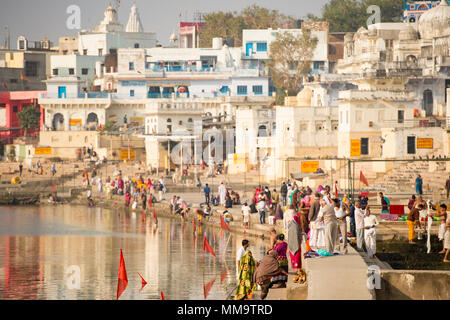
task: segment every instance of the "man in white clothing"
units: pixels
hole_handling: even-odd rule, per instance
[[[249,241],[247,239],[243,239],[245,240],[242,240],[242,247],[238,250],[236,255],[237,269],[237,276],[239,279],[240,269],[240,261],[244,255],[248,250],[249,245]]]
[[[369,258],[373,258],[375,256],[376,250],[376,229],[375,227],[379,224],[377,219],[376,216],[370,214],[370,210],[368,210],[365,215],[364,220],[364,235],[365,243],[367,251],[367,254]]]
[[[225,186],[222,181],[222,183],[218,188],[218,192],[221,206],[225,206],[227,190]]]
[[[357,246],[357,250],[361,252],[364,238],[364,220],[365,214],[368,209],[368,205],[364,211],[361,208],[361,203],[358,199],[355,204],[355,226],[356,230]]]
[[[241,212],[243,216],[243,227],[245,228],[249,228],[250,213],[251,209],[248,205],[246,201],[243,206],[241,208]]]

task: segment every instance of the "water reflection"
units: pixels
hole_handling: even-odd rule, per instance
[[[187,222],[183,224],[178,220],[159,218],[157,225],[148,214],[144,221],[141,211],[128,212],[118,209],[110,210],[77,206],[45,206],[41,207],[0,207],[0,299],[115,299],[120,248],[123,252],[129,283],[120,299],[160,299],[160,292],[163,291],[166,299],[204,299],[204,292],[210,287],[207,299],[224,299],[235,283],[236,273],[235,256],[243,237],[229,234],[218,228],[197,227],[194,234],[192,223]],[[79,265],[81,272],[80,289],[68,289],[66,281],[68,279],[67,268],[72,265]],[[265,242],[260,239],[250,238],[251,248],[256,258],[261,259],[264,253]],[[203,251],[203,238],[204,234],[216,253],[216,258]],[[140,292],[141,282],[138,271],[148,283]]]

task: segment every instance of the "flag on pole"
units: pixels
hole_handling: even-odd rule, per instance
[[[29,80],[21,71],[21,76],[20,74],[21,80],[23,80],[29,81]]]
[[[204,236],[203,245],[203,250],[210,253],[211,254],[216,258],[215,253],[212,249],[206,237],[207,236]]]
[[[6,90],[7,88],[6,82],[3,82],[2,85]]]
[[[224,219],[223,216],[220,216],[221,227],[226,230],[231,232],[231,231]]]
[[[122,249],[120,249],[120,256],[119,267],[118,278],[117,295],[117,300],[126,288],[128,283],[127,275],[126,271],[125,264],[122,252]]]
[[[367,187],[369,186],[368,182],[366,178],[362,172],[361,170],[360,173],[360,181],[364,183]]]
[[[161,300],[165,300],[165,299],[162,289],[161,292]]]
[[[335,181],[334,188],[335,197],[338,198],[338,193],[337,184]]]
[[[144,287],[147,283],[142,276],[138,273],[138,274],[140,277],[142,281],[142,285],[140,291],[139,289],[139,293]]]
[[[204,283],[203,285],[204,297],[205,301],[207,297],[216,279],[214,279],[212,280],[205,285]]]

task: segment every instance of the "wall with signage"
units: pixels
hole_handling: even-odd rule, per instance
[[[302,161],[301,164],[301,172],[304,173],[315,173],[319,167],[319,161]]]

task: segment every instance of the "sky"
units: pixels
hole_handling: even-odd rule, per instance
[[[29,40],[38,41],[47,36],[57,47],[58,37],[76,35],[78,31],[68,29],[65,24],[70,15],[66,11],[70,5],[78,5],[81,10],[81,29],[91,30],[103,19],[104,11],[112,0],[0,0],[0,46],[4,46],[4,29],[8,24],[11,41],[11,48],[15,49],[18,36],[23,35]],[[136,0],[142,23],[145,32],[155,32],[159,41],[163,45],[168,45],[170,35],[177,30],[180,13],[183,21],[192,21],[194,12],[198,11],[204,13],[219,11],[240,11],[248,5],[256,4],[265,8],[278,10],[279,12],[301,18],[311,13],[319,16],[323,6],[329,0],[159,0]],[[120,0],[119,15],[119,20],[125,27],[127,23],[130,9],[134,0]]]

